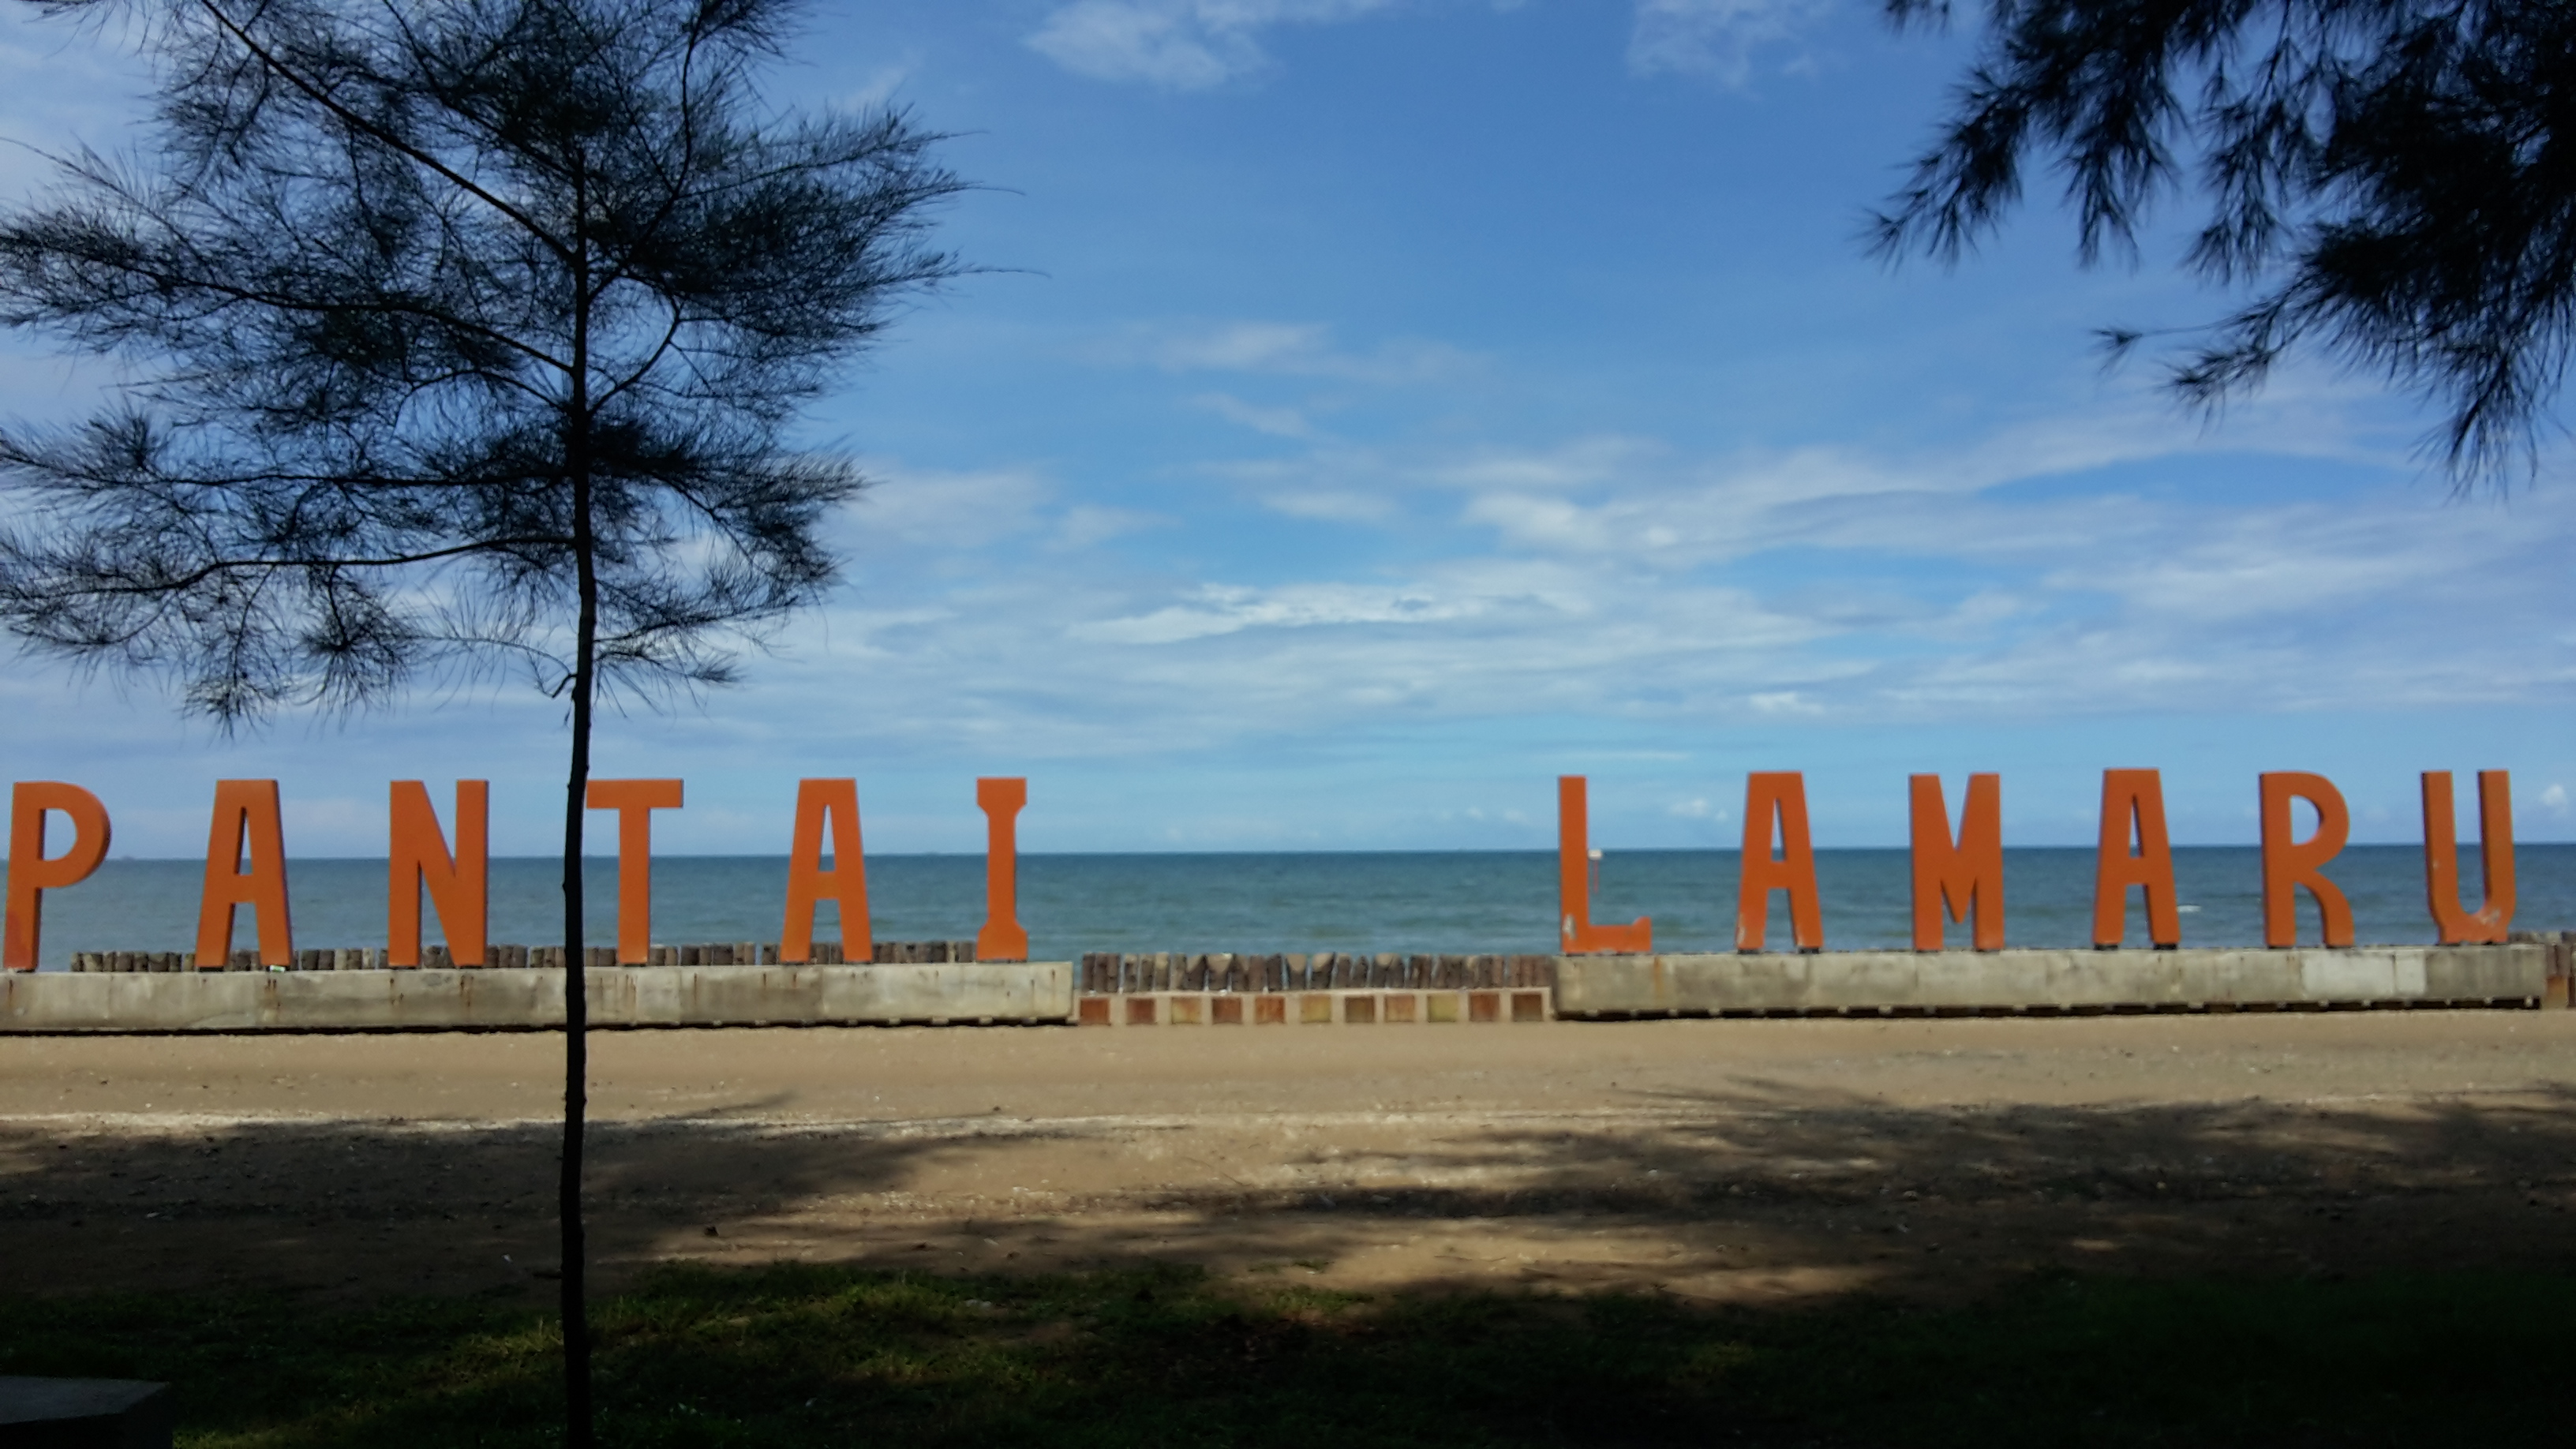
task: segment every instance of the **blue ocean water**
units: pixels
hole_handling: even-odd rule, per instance
[[[1556,860],[1552,852],[1031,855],[1020,859],[1020,915],[1035,959],[1071,959],[1090,951],[1547,953],[1555,948]],[[193,943],[202,865],[194,861],[109,861],[85,884],[46,894],[43,962],[59,968],[74,950],[182,951]],[[1651,917],[1658,950],[1732,950],[1738,861],[1736,851],[1609,851],[1599,865],[1595,921]],[[673,943],[778,939],[784,911],[785,857],[657,857],[653,864],[653,939]],[[971,939],[985,914],[981,855],[893,856],[866,860],[873,933],[878,940]],[[1819,851],[1817,868],[1828,949],[1907,947],[1911,938],[1907,852],[1893,849]],[[2007,942],[2018,947],[2088,946],[2095,857],[2086,848],[2006,851]],[[291,860],[289,898],[299,948],[383,945],[387,866],[381,860]],[[2176,871],[2185,945],[2252,945],[2261,942],[2259,851],[2251,847],[2176,848]],[[2433,939],[2419,846],[2350,847],[2327,870],[2349,897],[2362,943],[2428,943]],[[497,944],[560,941],[559,866],[549,859],[492,860],[489,937]],[[2518,929],[2576,926],[2576,844],[2527,844],[2517,847]],[[613,943],[616,897],[614,862],[587,861],[589,941]],[[1772,896],[1769,943],[1788,946],[1785,897]],[[2461,860],[2471,906],[2477,904],[2478,860],[2473,844]],[[2317,912],[2301,896],[2301,940],[2317,940]],[[2132,892],[2130,940],[2145,943],[2143,911]],[[833,907],[825,906],[817,937],[840,935]],[[236,925],[237,945],[253,941],[246,911]],[[438,940],[434,913],[423,910],[429,940]]]

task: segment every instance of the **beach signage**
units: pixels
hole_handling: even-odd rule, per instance
[[[415,968],[422,960],[424,896],[460,967],[486,964],[489,784],[463,779],[452,791],[453,849],[425,781],[389,783],[388,964]],[[1971,774],[1954,831],[1939,775],[1909,778],[1913,947],[1923,952],[1947,948],[1947,924],[1966,923],[1972,950],[2001,950],[2005,935],[2000,776]],[[227,964],[238,912],[249,909],[260,964],[294,962],[279,788],[275,780],[224,780],[215,785],[194,964],[210,970]],[[2258,777],[2264,935],[2268,947],[2296,945],[2299,892],[2314,900],[2325,946],[2353,944],[2351,905],[2325,871],[2349,838],[2350,810],[2332,782],[2312,772],[2269,772]],[[107,809],[90,790],[60,781],[20,781],[13,786],[2,966],[32,971],[39,961],[43,893],[85,881],[107,856],[112,830]],[[2124,946],[2131,892],[2143,895],[2149,945],[2171,950],[2180,940],[2173,857],[2157,769],[2104,770],[2096,864],[2093,942],[2099,950]],[[872,949],[855,780],[800,780],[793,820],[779,961],[810,962],[816,914],[826,901],[838,906],[848,960],[869,961]],[[1748,775],[1737,905],[1736,949],[1763,950],[1772,895],[1784,895],[1792,941],[1802,953],[1822,950],[1824,926],[1802,772]],[[2452,774],[2437,770],[2421,775],[2427,898],[2438,941],[2446,945],[2504,942],[2515,906],[2509,774],[2495,769],[2478,773],[2482,901],[2474,911],[2461,902]],[[597,779],[587,783],[587,807],[617,816],[618,903],[616,960],[633,965],[649,959],[653,812],[683,808],[680,779]],[[1593,922],[1586,776],[1558,778],[1560,949],[1567,954],[1651,952],[1652,921]],[[1029,936],[1016,917],[1016,820],[1028,801],[1025,778],[978,778],[975,801],[987,818],[987,915],[975,941],[978,960],[1025,961]],[[59,816],[72,835],[61,855],[47,854],[49,828]],[[2317,818],[2313,832],[2297,839],[2293,805],[2304,800]]]

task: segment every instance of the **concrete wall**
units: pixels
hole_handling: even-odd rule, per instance
[[[2561,947],[2532,944],[2500,946],[2076,951],[1756,953],[1568,956],[1558,961],[1555,1008],[1560,1017],[1679,1012],[1807,1012],[1887,1009],[2180,1008],[2428,1003],[2564,1002],[2563,983],[2552,993],[2552,968]]]
[[[559,1028],[564,1020],[563,974],[549,970],[421,970],[146,974],[9,973],[0,980],[0,1033],[120,1033]],[[635,967],[585,973],[589,1021],[602,1028],[798,1024],[887,1024],[897,1022],[1065,1022],[1073,1019],[1074,973],[1071,963],[957,963],[940,965]]]

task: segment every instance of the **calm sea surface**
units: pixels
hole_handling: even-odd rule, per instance
[[[1025,855],[1020,862],[1021,913],[1035,959],[1070,959],[1086,951],[1332,951],[1545,952],[1555,948],[1555,855],[1551,852]],[[46,893],[43,964],[60,968],[73,950],[181,951],[192,947],[202,866],[195,861],[109,861],[84,885]],[[1734,851],[1611,851],[1601,863],[1594,920],[1620,922],[1648,914],[1659,950],[1731,950],[1738,857]],[[784,908],[785,857],[656,857],[653,868],[653,939],[665,943],[778,939]],[[866,863],[874,936],[880,940],[971,939],[983,917],[982,856],[872,856]],[[1908,854],[1895,849],[1819,851],[1818,868],[1827,948],[1904,947],[1910,943]],[[2074,947],[2089,944],[2093,854],[2086,848],[2006,851],[2007,942],[2013,946]],[[288,874],[298,947],[380,946],[385,940],[386,865],[380,860],[291,860]],[[2248,848],[2177,848],[2176,869],[2185,945],[2249,945],[2261,942],[2259,851]],[[2350,847],[2327,872],[2349,896],[2362,943],[2430,943],[2421,847]],[[498,944],[560,940],[558,866],[545,858],[491,861],[490,938]],[[2576,844],[2518,846],[2518,929],[2576,927]],[[589,861],[589,940],[613,943],[616,887],[612,861]],[[1771,944],[1788,944],[1785,897],[1772,896]],[[2461,862],[2472,908],[2480,872],[2473,846]],[[2301,940],[2316,940],[2316,911],[2301,894]],[[2143,912],[2132,892],[2131,941],[2145,943]],[[840,934],[827,905],[817,937]],[[244,911],[235,942],[251,945],[251,923]],[[437,940],[434,912],[423,910],[430,939]]]

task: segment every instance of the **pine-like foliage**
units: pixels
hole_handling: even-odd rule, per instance
[[[2107,246],[2130,248],[2149,206],[2167,191],[2196,190],[2210,206],[2187,263],[2215,283],[2248,286],[2253,297],[2175,361],[2170,383],[2185,399],[2210,408],[2258,384],[2283,354],[2304,344],[2421,393],[2446,415],[2432,445],[2456,482],[2505,481],[2530,469],[2562,399],[2576,298],[2576,4],[2547,0],[1993,0],[1989,35],[1937,139],[1873,229],[1878,250],[1891,257],[1918,250],[1949,260],[1994,228],[2020,195],[2024,167],[2045,156],[2061,164],[2088,264]],[[1886,0],[1897,24],[1947,19],[1947,0]],[[2115,328],[2104,335],[2121,352],[2143,334]]]
[[[176,675],[187,707],[229,724],[284,706],[385,701],[425,669],[513,663],[569,704],[563,853],[567,1093],[559,1187],[568,1444],[592,1443],[581,1199],[586,1085],[582,844],[596,691],[724,683],[734,644],[822,593],[836,573],[818,526],[862,485],[850,463],[785,446],[793,418],[883,326],[896,299],[960,271],[924,241],[928,208],[962,189],[903,114],[805,120],[762,114],[751,79],[776,52],[796,0],[41,0],[53,11],[130,12],[164,78],[153,144],[136,157],[68,156],[51,200],[0,216],[0,319],[116,359],[127,379],[105,411],[74,429],[0,429],[0,623],[33,645],[80,662]]]
[[[960,188],[902,114],[795,121],[757,115],[750,75],[783,35],[786,0],[167,0],[142,11],[164,80],[153,147],[136,158],[72,155],[47,202],[0,218],[0,318],[118,358],[132,379],[109,408],[75,429],[0,429],[0,619],[27,641],[81,660],[175,674],[190,707],[228,722],[286,704],[377,701],[425,669],[508,661],[559,693],[581,672],[583,555],[596,573],[596,672],[609,687],[725,682],[732,642],[818,595],[836,575],[816,525],[862,482],[847,461],[788,450],[781,432],[885,322],[892,299],[957,269],[923,242],[924,208]]]

